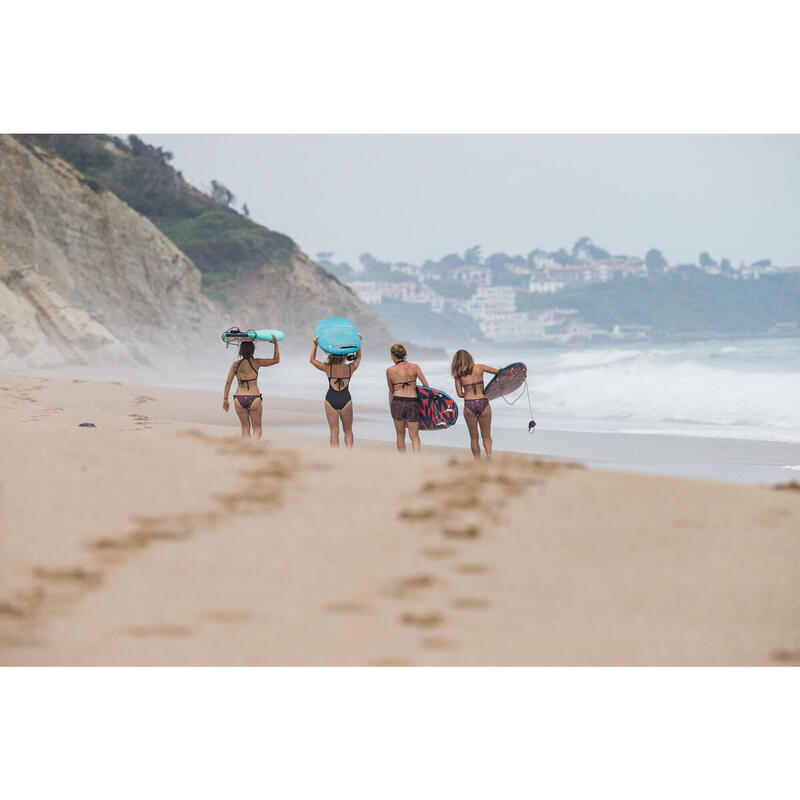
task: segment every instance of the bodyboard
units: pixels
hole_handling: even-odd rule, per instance
[[[344,318],[333,317],[321,320],[316,326],[315,333],[319,346],[324,352],[334,355],[347,355],[355,353],[361,348],[361,338],[352,322]]]
[[[430,387],[417,386],[417,394],[420,404],[420,430],[442,430],[454,424],[458,418],[458,407],[452,398],[445,393]]]
[[[513,392],[520,388],[527,378],[527,369],[525,364],[521,362],[515,362],[499,370],[485,388],[484,393],[489,400],[493,400]]]

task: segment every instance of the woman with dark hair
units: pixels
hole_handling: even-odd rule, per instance
[[[352,428],[353,418],[353,407],[349,387],[352,375],[361,363],[362,352],[360,348],[351,362],[347,362],[345,356],[329,354],[326,362],[317,361],[316,357],[318,342],[315,337],[309,361],[312,365],[325,373],[328,379],[328,390],[325,397],[324,408],[330,431],[330,446],[339,448],[339,426],[341,422],[346,447],[351,448],[355,440]]]
[[[427,386],[427,381],[419,366],[406,360],[407,350],[402,344],[396,343],[389,349],[393,363],[386,371],[390,400],[390,411],[396,430],[396,444],[399,452],[406,452],[405,433],[407,428],[413,451],[419,454],[421,447],[419,435],[420,407],[416,389],[416,383],[418,378],[423,386]]]
[[[469,431],[471,452],[476,459],[480,459],[480,444],[478,436],[479,429],[487,457],[491,457],[492,451],[491,424],[492,413],[490,404],[484,393],[483,373],[496,374],[499,369],[482,364],[475,364],[473,358],[469,352],[463,349],[456,352],[451,362],[451,373],[455,381],[455,386],[458,396],[464,399],[464,418]]]
[[[263,404],[257,381],[259,368],[271,366],[280,362],[278,340],[273,336],[274,353],[271,359],[254,358],[255,345],[253,341],[244,341],[240,343],[239,350],[240,359],[232,364],[225,385],[223,404],[223,411],[228,412],[230,407],[228,397],[233,378],[237,377],[237,392],[234,396],[234,406],[242,427],[242,438],[251,438],[251,427],[253,438],[260,440],[262,435],[262,416]]]

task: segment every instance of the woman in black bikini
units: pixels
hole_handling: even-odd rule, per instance
[[[407,428],[413,451],[419,454],[421,447],[419,436],[420,407],[416,389],[416,382],[418,378],[423,386],[428,386],[427,381],[418,364],[406,362],[406,348],[401,344],[394,344],[390,350],[394,365],[386,369],[386,374],[390,398],[390,410],[396,430],[396,443],[399,452],[406,452],[405,433]]]
[[[262,434],[262,420],[263,400],[257,382],[259,368],[266,367],[279,363],[280,357],[277,340],[273,337],[274,351],[271,359],[253,358],[255,347],[253,341],[244,341],[240,343],[239,350],[240,359],[232,364],[225,385],[223,404],[223,411],[228,412],[230,407],[228,397],[233,378],[236,377],[238,382],[237,392],[234,396],[234,405],[242,427],[242,438],[250,438],[252,429],[252,436],[260,441]]]
[[[329,387],[325,397],[324,408],[330,431],[330,447],[339,447],[339,425],[340,419],[345,441],[345,446],[350,449],[353,445],[354,437],[352,428],[353,416],[353,407],[349,387],[351,377],[360,364],[362,353],[360,348],[357,352],[355,358],[351,363],[346,362],[345,356],[328,354],[327,362],[321,362],[316,359],[318,343],[315,337],[309,363],[318,369],[324,372],[328,378]]]
[[[464,416],[470,435],[470,448],[475,459],[480,459],[480,445],[478,435],[479,429],[487,457],[491,457],[492,451],[491,424],[492,411],[489,402],[484,393],[483,373],[496,374],[499,369],[482,364],[475,364],[470,353],[463,349],[456,352],[451,362],[451,373],[455,381],[455,386],[458,396],[464,399]]]

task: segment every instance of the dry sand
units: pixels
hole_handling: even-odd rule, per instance
[[[440,448],[428,448],[420,458],[397,456],[390,445],[359,441],[352,452],[330,450],[324,437],[270,432],[270,424],[319,424],[321,403],[265,399],[265,441],[241,443],[235,416],[222,414],[218,393],[4,374],[0,384],[0,665],[628,665],[697,664],[744,665],[800,663],[800,492],[600,471],[506,455],[478,464]],[[84,420],[96,423],[96,430],[77,427]]]

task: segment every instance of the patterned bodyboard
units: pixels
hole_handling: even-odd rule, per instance
[[[428,387],[418,386],[417,393],[420,404],[420,430],[442,430],[454,424],[458,418],[458,407],[451,397],[443,392]]]
[[[521,387],[527,377],[527,369],[525,364],[521,362],[515,362],[501,369],[486,386],[484,391],[485,395],[489,400],[493,400],[505,395],[512,393]]]

